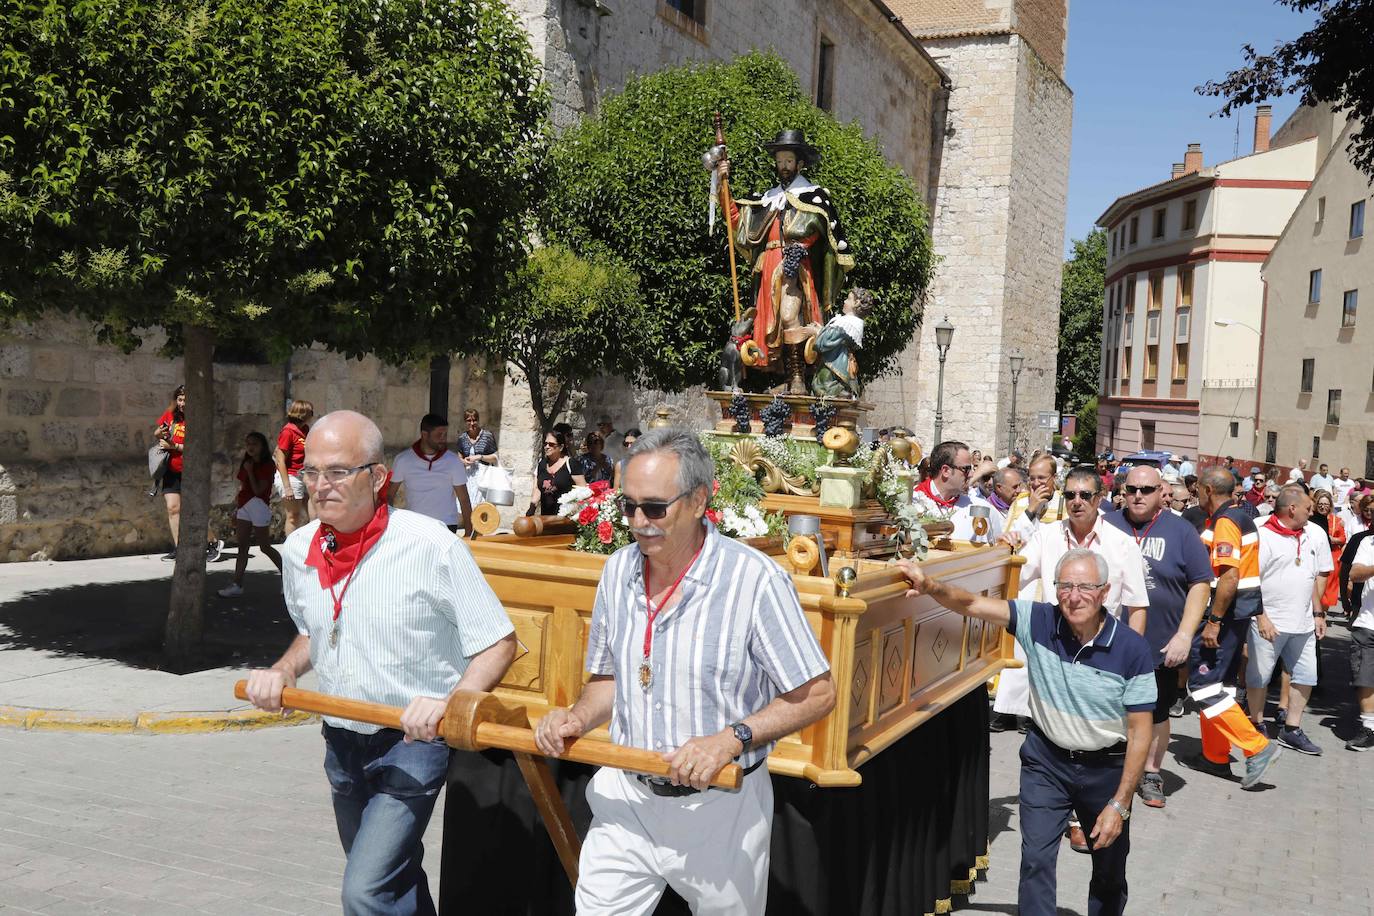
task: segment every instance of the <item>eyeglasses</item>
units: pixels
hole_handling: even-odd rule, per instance
[[[367,470],[376,465],[375,461],[366,464],[350,468],[332,468],[320,469],[309,467],[302,468],[298,475],[306,485],[313,486],[322,479],[332,485],[338,485],[356,473]]]
[[[1133,495],[1140,494],[1149,495],[1156,492],[1161,488],[1157,485],[1147,485],[1143,486],[1129,485],[1125,485],[1124,490],[1127,495]]]
[[[1088,595],[1106,586],[1108,583],[1087,583],[1055,582],[1055,587],[1058,592],[1068,594],[1076,593]]]
[[[1097,498],[1099,494],[1095,491],[1077,490],[1079,491],[1071,491],[1065,490],[1064,495],[1065,501],[1081,500],[1085,502],[1089,502]]]
[[[670,506],[685,496],[691,491],[685,491],[667,501],[659,500],[649,500],[638,502],[623,496],[617,498],[617,503],[623,515],[627,520],[632,518],[636,511],[642,512],[647,519],[656,520],[664,518]]]

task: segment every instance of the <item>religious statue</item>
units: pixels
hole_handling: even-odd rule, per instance
[[[828,192],[807,180],[802,170],[818,164],[820,152],[806,141],[803,130],[787,129],[763,146],[773,157],[778,184],[764,193],[731,200],[728,207],[735,248],[749,272],[755,312],[752,333],[754,366],[783,377],[787,394],[804,394],[803,349],[827,314],[835,313],[845,274],[855,263]],[[730,164],[727,157],[717,163],[721,181],[728,181]]]
[[[855,286],[844,300],[842,313],[834,316],[823,328],[813,325],[809,330],[814,336],[806,344],[806,362],[817,365],[811,380],[811,392],[818,397],[843,398],[858,398],[861,392],[855,351],[862,347],[864,321],[875,305],[873,294],[867,289]]]

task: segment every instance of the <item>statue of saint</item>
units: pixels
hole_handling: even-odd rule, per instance
[[[744,266],[749,269],[755,314],[752,337],[761,355],[755,366],[785,377],[786,393],[805,394],[802,349],[826,316],[835,313],[845,274],[855,263],[828,192],[807,180],[802,169],[818,164],[819,152],[807,142],[802,130],[783,130],[765,148],[773,157],[778,183],[763,194],[732,200],[729,215],[736,228],[733,241]],[[719,162],[721,178],[729,180],[729,160]]]
[[[855,287],[848,294],[843,304],[843,313],[835,316],[822,328],[813,325],[810,331],[816,335],[806,349],[807,362],[817,364],[811,380],[811,391],[816,397],[846,398],[858,398],[862,389],[858,380],[858,364],[854,353],[862,347],[864,320],[875,305],[873,294],[867,289]]]

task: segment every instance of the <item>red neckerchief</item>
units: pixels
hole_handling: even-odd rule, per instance
[[[389,521],[389,516],[384,485],[375,514],[360,530],[352,532],[340,532],[330,526],[321,523],[311,542],[305,562],[307,566],[315,568],[322,588],[332,590],[335,584],[346,577],[351,580],[352,574],[368,551],[383,536]],[[336,604],[341,606],[343,594],[336,597]],[[347,582],[343,588],[346,594]],[[332,544],[332,549],[326,550]]]
[[[928,478],[916,487],[918,493],[922,493],[938,506],[947,509],[955,507],[958,501],[958,496],[951,500],[943,498],[935,492],[932,486],[933,478]]]
[[[421,448],[421,442],[417,439],[411,447],[416,456],[427,463],[427,470],[432,471],[433,464],[443,457],[447,450],[446,446],[437,451],[432,458],[425,455]]]
[[[1287,527],[1281,522],[1276,514],[1271,514],[1265,522],[1265,527],[1274,532],[1282,536],[1296,538],[1301,538],[1304,529],[1291,529]]]

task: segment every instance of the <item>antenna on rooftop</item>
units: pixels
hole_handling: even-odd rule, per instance
[[[1235,133],[1233,145],[1233,159],[1238,158],[1239,154],[1240,124],[1239,118],[1233,114],[1232,118],[1235,122]]]

